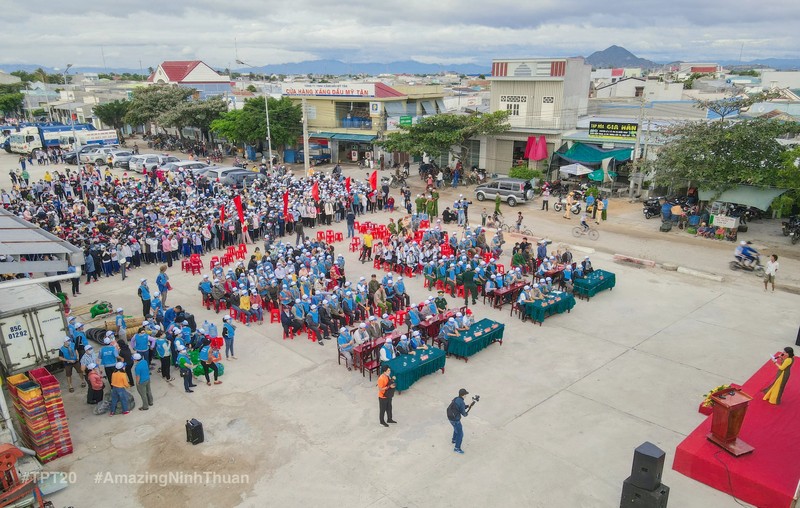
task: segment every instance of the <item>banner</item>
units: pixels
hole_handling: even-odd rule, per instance
[[[242,203],[241,197],[242,196],[238,195],[234,197],[234,203],[236,207],[238,214],[239,219],[242,225],[242,230],[245,231],[247,230],[247,223],[245,222]]]
[[[220,207],[220,223],[224,223],[226,217],[225,212],[225,206],[223,205],[221,206]]]
[[[319,201],[319,183],[315,182],[312,187],[311,194],[314,201]]]
[[[284,218],[288,217],[288,212],[289,194],[288,190],[284,192],[283,197],[283,210]]]
[[[589,127],[589,137],[593,137],[615,139],[637,139],[638,123],[614,122],[590,122]]]
[[[345,186],[348,193],[352,192],[351,191],[351,178],[349,177],[347,177],[345,181]]]
[[[377,185],[377,171],[373,171],[373,172],[369,178],[369,182],[372,190],[377,190],[378,186]]]

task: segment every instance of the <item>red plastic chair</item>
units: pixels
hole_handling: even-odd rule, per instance
[[[420,223],[420,228],[423,229],[428,229],[430,226],[430,221],[428,220],[421,220]]]
[[[354,221],[353,228],[354,226],[354,230],[359,231],[360,231],[360,229],[361,223],[357,221]]]
[[[334,237],[334,241],[339,242],[344,240],[343,233],[341,232],[335,232]]]
[[[222,267],[229,266],[233,261],[233,257],[228,253],[227,253],[222,256],[221,261],[220,263]]]
[[[238,245],[238,249],[236,250],[235,257],[238,259],[242,259],[243,261],[246,257],[247,253],[247,245],[243,243]]]
[[[325,241],[325,232],[321,230],[319,231],[317,231],[316,236],[317,241]]]
[[[226,252],[228,254],[232,256],[233,257],[235,257],[236,253],[236,247],[232,246],[228,246]]]
[[[375,257],[373,261],[373,268],[378,269],[382,268],[381,267],[381,262],[380,258]]]
[[[197,260],[191,260],[190,263],[190,267],[191,273],[192,275],[196,274],[200,274],[202,271],[202,262]]]
[[[410,278],[413,278],[414,276],[414,270],[412,267],[408,266],[406,266],[405,273],[406,276]]]
[[[333,230],[328,229],[325,233],[325,239],[326,243],[331,244],[334,242],[334,234]]]
[[[220,258],[217,256],[213,256],[210,261],[210,269],[212,269],[216,266],[220,264]]]
[[[361,241],[359,237],[353,237],[351,241],[349,250],[352,252],[356,252],[360,250],[360,245]]]
[[[191,271],[191,260],[188,258],[184,258],[181,263],[181,270],[187,272],[187,273]]]
[[[505,268],[503,264],[501,264],[497,263],[496,266],[497,266],[497,270],[499,274],[505,274]]]
[[[280,310],[276,308],[272,308],[271,310],[270,308],[270,323],[274,323],[276,322],[280,323],[281,320],[280,315]]]
[[[291,338],[289,339],[294,340],[294,329],[293,327],[289,327],[289,331],[288,338]],[[283,336],[283,340],[286,340],[287,338],[287,334],[285,330],[284,329]]]

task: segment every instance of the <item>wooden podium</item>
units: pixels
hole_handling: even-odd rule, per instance
[[[738,438],[747,410],[751,397],[738,389],[732,388],[731,389],[712,395],[713,407],[711,433],[707,434],[708,439],[735,456],[740,456],[752,452],[754,448]]]

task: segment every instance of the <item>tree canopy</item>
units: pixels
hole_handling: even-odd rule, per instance
[[[241,143],[256,146],[266,142],[266,119],[264,101],[264,96],[246,100],[241,110],[235,110],[224,113],[216,120],[211,123],[211,130],[230,141],[236,143]],[[302,108],[287,97],[277,99],[270,97],[268,102],[270,122],[270,131],[273,150],[286,145],[294,145],[302,133]]]
[[[125,124],[125,120],[130,104],[127,100],[116,100],[114,101],[98,105],[93,107],[93,114],[103,122],[119,132],[119,131]]]
[[[178,128],[179,132],[185,127],[194,127],[200,130],[204,138],[208,139],[211,123],[227,111],[227,104],[221,97],[213,97],[203,100],[193,100],[183,102],[159,115],[158,120],[161,125]]]
[[[800,131],[798,124],[759,119],[734,122],[699,122],[683,124],[666,133],[672,138],[659,152],[654,165],[656,184],[681,188],[690,182],[702,190],[723,190],[741,184],[787,188],[797,185],[796,170],[789,170],[786,161],[786,149],[775,138]],[[796,174],[794,181],[788,178],[792,173]]]
[[[441,114],[422,118],[417,124],[409,126],[400,126],[401,131],[389,133],[386,140],[379,143],[386,149],[393,152],[406,152],[412,155],[419,156],[425,154],[432,157],[438,157],[448,154],[463,162],[468,161],[470,154],[470,145],[468,141],[475,137],[485,135],[496,135],[507,131],[511,128],[507,121],[508,115],[507,111],[499,111],[488,114],[473,114],[467,115]]]
[[[746,109],[759,102],[763,102],[778,97],[780,94],[776,92],[767,92],[763,93],[757,93],[749,95],[743,94],[734,95],[721,99],[705,100],[695,99],[695,107],[702,109],[706,109],[715,113],[720,117],[720,121],[724,121],[728,116]]]
[[[0,112],[9,116],[14,115],[22,110],[24,95],[19,91],[22,84],[7,84],[5,85],[0,85]]]
[[[160,117],[170,111],[177,108],[195,94],[195,90],[189,88],[167,85],[153,85],[136,88],[133,92],[126,117],[126,121],[133,125],[137,125],[154,123],[158,126]]]

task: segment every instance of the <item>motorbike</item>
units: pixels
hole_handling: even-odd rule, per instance
[[[800,241],[800,224],[797,224],[791,227],[789,232],[790,240],[793,245]]]
[[[787,221],[782,221],[782,232],[784,236],[789,236],[792,230],[800,225],[800,217],[796,216],[790,216]]]
[[[399,176],[393,174],[393,175],[381,177],[381,185],[387,185],[392,188],[398,188],[404,186],[406,182],[405,177]]]
[[[570,210],[572,214],[576,215],[581,214],[582,204],[579,200],[571,206]],[[556,212],[560,212],[565,209],[566,204],[566,200],[559,200],[552,206]]]
[[[730,269],[735,271],[740,270],[753,272],[757,277],[764,277],[764,267],[761,263],[760,256],[757,255],[755,261],[748,265],[744,263],[744,258],[740,257],[737,257],[729,263]]]
[[[652,217],[661,215],[661,206],[660,200],[664,198],[650,198],[643,202],[643,213],[646,219],[650,219]]]

